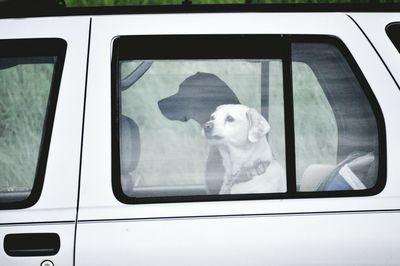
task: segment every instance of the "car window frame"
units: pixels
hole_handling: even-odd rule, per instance
[[[29,196],[25,200],[18,201],[0,202],[0,210],[9,209],[18,209],[29,208],[37,203],[41,195],[44,183],[52,133],[56,109],[62,76],[67,49],[67,43],[64,39],[58,38],[31,38],[27,39],[0,39],[0,57],[57,57],[53,69],[53,73],[51,79],[49,93],[46,106],[38,155],[34,180]]]
[[[385,188],[387,174],[386,144],[386,132],[383,114],[379,104],[370,86],[351,53],[341,39],[336,36],[329,35],[275,34],[253,34],[231,35],[218,34],[211,37],[225,41],[236,36],[241,36],[247,38],[251,44],[252,38],[275,38],[279,36],[279,45],[283,45],[282,51],[277,53],[274,59],[281,59],[283,66],[282,72],[283,80],[284,113],[286,172],[287,191],[282,193],[274,193],[219,195],[204,195],[157,197],[148,197],[142,198],[126,196],[122,190],[120,171],[119,148],[119,117],[120,113],[119,64],[120,56],[129,51],[125,50],[121,54],[119,50],[122,41],[130,40],[132,44],[139,38],[151,40],[158,38],[167,38],[170,42],[182,37],[188,38],[199,37],[210,38],[210,35],[139,35],[119,36],[114,39],[112,45],[111,76],[111,144],[112,188],[114,195],[121,203],[129,204],[166,203],[189,202],[222,201],[277,199],[318,198],[370,196],[378,194]],[[294,125],[292,59],[291,43],[320,43],[331,44],[337,48],[343,56],[351,69],[367,99],[374,114],[378,130],[379,155],[378,174],[376,183],[373,187],[362,190],[334,191],[298,191],[296,177],[295,138]],[[182,53],[178,56],[174,53],[165,53],[157,54],[153,52],[143,53],[139,56],[121,60],[169,59],[209,59],[211,54],[204,51],[200,54],[194,54],[193,50],[180,47]],[[246,47],[242,49],[249,59],[262,59],[257,49],[250,49]],[[241,56],[229,57],[231,50],[213,59],[237,59]]]

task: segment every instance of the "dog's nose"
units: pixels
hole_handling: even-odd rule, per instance
[[[205,123],[203,127],[205,132],[207,133],[211,132],[214,126],[213,122],[209,122]]]

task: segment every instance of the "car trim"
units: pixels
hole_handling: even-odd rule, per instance
[[[191,13],[220,13],[265,12],[330,12],[400,12],[400,6],[397,4],[383,3],[385,4],[309,4],[305,3],[297,4],[290,4],[208,4],[160,5],[124,6],[77,7],[55,8],[41,9],[40,7],[27,9],[25,8],[16,8],[0,10],[0,18],[44,17],[47,16],[71,16],[94,15],[109,15],[132,14],[168,14]]]
[[[102,219],[85,219],[77,221],[79,224],[106,223],[124,222],[145,221],[170,220],[200,219],[210,219],[233,218],[242,218],[265,217],[284,217],[291,216],[328,215],[354,215],[365,214],[388,213],[400,213],[400,209],[390,209],[378,210],[375,209],[371,210],[360,210],[340,211],[300,212],[269,213],[249,214],[239,214],[217,215],[197,215],[189,216],[191,215],[175,216],[163,216],[151,217],[129,218]]]
[[[77,196],[76,211],[74,231],[73,262],[73,265],[75,265],[76,252],[77,232],[77,224],[79,212],[80,199],[81,191],[82,167],[83,155],[83,148],[85,128],[86,110],[87,89],[88,87],[88,77],[89,69],[91,40],[92,30],[92,17],[89,21],[88,36],[87,54],[86,61],[85,86],[84,91],[82,122],[80,152],[79,167]]]

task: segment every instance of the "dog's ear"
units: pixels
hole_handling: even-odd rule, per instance
[[[250,125],[248,135],[248,140],[253,143],[256,143],[270,131],[270,126],[266,119],[261,115],[253,108],[251,108],[247,111],[246,115]]]

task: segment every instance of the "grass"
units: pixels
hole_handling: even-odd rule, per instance
[[[138,124],[141,138],[141,153],[138,167],[131,175],[136,184],[145,186],[160,185],[204,184],[204,179],[209,147],[201,133],[201,125],[192,120],[185,122],[169,120],[160,112],[157,102],[176,93],[181,82],[197,72],[206,72],[215,74],[223,80],[234,92],[241,103],[261,111],[261,89],[260,62],[256,62],[244,60],[180,60],[176,61],[160,60],[155,61],[147,73],[134,85],[122,93],[122,113],[131,118]],[[305,169],[311,164],[319,163],[336,164],[337,140],[337,129],[335,119],[331,108],[318,82],[311,69],[305,63],[295,63],[293,67],[294,83],[297,176],[299,182]],[[285,147],[282,64],[279,60],[272,60],[269,64],[269,121],[271,128],[268,138],[275,157],[285,167]],[[127,61],[122,64],[123,77],[138,65],[139,61]]]
[[[118,6],[151,5],[180,5],[184,0],[65,0],[67,7],[88,6]],[[350,4],[366,4],[372,2],[371,0],[253,0],[252,3],[254,4],[287,3],[291,4],[312,3],[335,4],[335,3]],[[192,0],[192,4],[238,4],[245,3],[246,0]],[[400,3],[400,0],[376,0],[376,2],[381,3]]]
[[[337,162],[336,153],[337,155],[338,131],[333,111],[316,77],[310,67],[304,63],[296,62],[293,65],[293,82],[295,133],[296,171],[297,182],[300,183],[303,174],[307,167],[313,164],[328,164],[335,165]]]
[[[43,125],[46,109],[52,74],[53,66],[48,64],[40,65],[20,65],[5,69],[0,70],[0,180],[0,192],[11,191],[29,191],[32,187],[34,181]]]
[[[169,120],[162,114],[158,106],[158,101],[174,94],[178,91],[179,85],[188,77],[198,72],[204,72],[216,74],[233,90],[242,103],[260,109],[260,63],[248,62],[241,60],[230,61],[222,60],[204,60],[196,61],[190,60],[176,61],[160,60],[155,61],[147,73],[133,86],[122,93],[122,113],[131,118],[139,125],[141,140],[141,152],[139,166],[133,173],[134,180],[140,180],[139,185],[169,185],[192,184],[204,184],[205,168],[208,156],[209,147],[201,132],[201,125],[192,120],[184,122]],[[137,60],[123,63],[123,73],[137,65]]]

